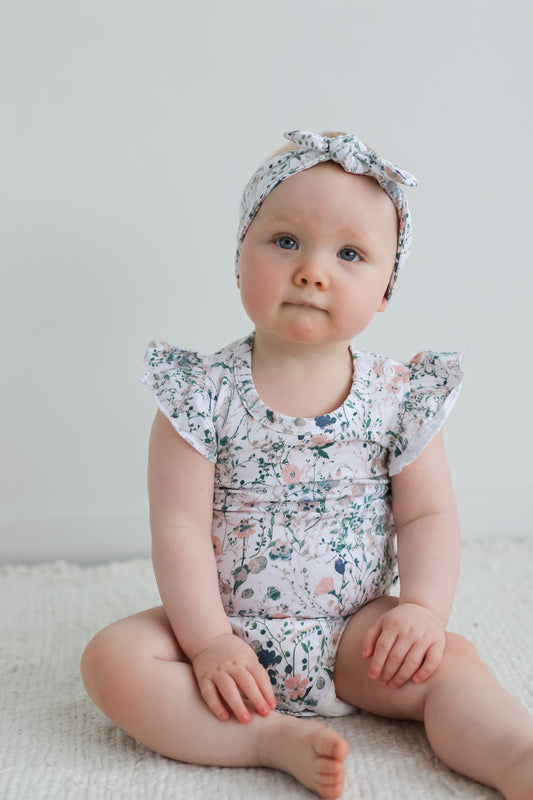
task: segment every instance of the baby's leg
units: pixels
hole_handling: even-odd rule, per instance
[[[224,766],[269,766],[288,772],[325,798],[338,798],[342,793],[344,781],[344,762],[349,746],[338,734],[319,722],[300,719],[274,712],[265,718],[252,712],[249,724],[238,723],[234,718],[222,723],[210,711],[200,695],[191,666],[179,647],[162,608],[156,608],[127,618],[104,629],[89,643],[82,657],[82,675],[88,693],[99,708],[116,724],[146,746],[166,756],[191,763]]]
[[[437,671],[425,682],[417,685],[410,681],[399,689],[393,689],[368,678],[369,661],[361,658],[363,637],[370,626],[398,601],[392,598],[381,598],[360,610],[349,623],[341,640],[335,670],[336,694],[346,701],[373,713],[394,718],[407,718],[423,721],[432,747],[444,762],[462,774],[499,789],[508,800],[533,800],[533,716],[497,683],[480,660],[472,644],[462,637],[449,633],[443,660]]]

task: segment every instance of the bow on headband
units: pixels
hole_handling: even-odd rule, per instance
[[[418,181],[411,174],[401,169],[393,163],[382,158],[375,152],[368,149],[364,143],[353,135],[339,135],[332,138],[305,131],[292,131],[284,134],[285,138],[293,142],[303,149],[314,150],[324,155],[328,159],[342,166],[344,170],[353,174],[370,174],[379,182],[393,182],[409,186],[418,186]]]
[[[398,241],[395,263],[386,296],[389,299],[398,274],[406,260],[411,247],[412,235],[411,219],[407,199],[400,185],[417,186],[418,182],[414,176],[367,148],[363,142],[353,135],[343,134],[331,138],[307,131],[292,131],[285,133],[285,137],[297,145],[298,149],[284,152],[268,160],[254,174],[245,188],[242,199],[236,260],[236,273],[238,278],[240,249],[247,231],[266,196],[278,185],[291,176],[328,160],[338,164],[347,172],[354,174],[365,174],[375,179],[383,190],[388,194],[396,208],[399,220]]]

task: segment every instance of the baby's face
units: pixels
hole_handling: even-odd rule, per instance
[[[255,325],[257,335],[263,331],[277,337],[303,343],[348,342],[368,325],[376,312],[386,308],[385,295],[394,265],[397,243],[398,216],[392,201],[371,177],[348,174],[338,165],[327,163],[310,168],[287,179],[268,195],[250,226],[241,248],[239,285],[244,308]]]

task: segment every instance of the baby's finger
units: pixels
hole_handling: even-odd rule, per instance
[[[369,628],[363,639],[362,648],[362,657],[365,659],[370,658],[373,656],[376,643],[382,631],[381,619]]]
[[[265,669],[257,662],[257,665],[250,670],[256,682],[269,709],[272,710],[276,708],[276,700],[270,679]]]
[[[424,660],[426,650],[424,645],[420,644],[414,644],[405,655],[395,674],[389,679],[388,684],[391,688],[399,688],[411,679]]]
[[[441,663],[444,650],[444,644],[438,643],[434,643],[427,651],[423,662],[418,670],[414,673],[412,678],[414,683],[420,684],[429,678],[437,669]]]
[[[250,721],[250,714],[244,702],[243,698],[234,678],[226,673],[222,673],[217,679],[216,687],[222,698],[231,710],[239,722],[245,723]]]
[[[229,714],[227,709],[222,702],[217,689],[213,682],[209,680],[204,680],[199,683],[199,688],[203,699],[209,708],[220,721],[225,721],[229,719]]]
[[[398,638],[391,649],[381,672],[380,679],[382,682],[387,684],[393,680],[398,673],[404,666],[412,645],[411,641]],[[421,664],[421,659],[415,666],[415,670]]]
[[[244,669],[234,676],[239,689],[261,716],[266,716],[270,713],[271,709],[260,688],[254,675],[246,669]]]
[[[368,674],[371,679],[377,679],[381,677],[383,668],[386,662],[390,652],[396,640],[396,634],[382,632],[377,641],[374,648],[374,652]]]

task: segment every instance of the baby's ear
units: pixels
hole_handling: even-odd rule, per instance
[[[383,297],[377,309],[377,312],[382,312],[386,310],[388,303],[387,297]]]

